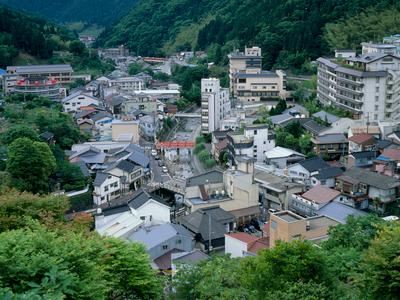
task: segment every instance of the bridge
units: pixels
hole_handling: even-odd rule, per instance
[[[201,118],[201,114],[199,113],[176,113],[175,116],[177,118]]]

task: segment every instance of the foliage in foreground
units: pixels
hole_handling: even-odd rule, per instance
[[[258,256],[239,259],[232,259],[218,256],[194,266],[182,265],[173,281],[174,299],[306,299],[310,300],[327,299],[397,299],[400,291],[399,267],[400,223],[388,223],[374,216],[367,216],[358,218],[350,217],[347,224],[339,225],[330,230],[330,239],[318,247],[307,241],[297,240],[287,243],[281,242],[273,249],[261,251]]]
[[[157,299],[161,297],[162,290],[161,283],[152,270],[149,263],[149,258],[143,246],[136,243],[130,243],[120,240],[101,237],[88,229],[92,221],[89,215],[78,215],[71,222],[66,222],[64,215],[68,207],[66,198],[53,196],[42,197],[26,193],[21,193],[11,190],[0,193],[0,299]]]

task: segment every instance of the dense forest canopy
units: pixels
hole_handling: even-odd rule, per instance
[[[90,24],[109,25],[117,20],[131,8],[132,8],[138,0],[55,0],[0,0],[0,3],[4,4],[16,9],[25,10],[59,22],[65,23],[83,21]]]
[[[329,46],[324,37],[324,29],[326,24],[334,23],[348,20],[368,9],[379,11],[395,5],[399,5],[399,1],[393,0],[328,0],[324,1],[312,0],[285,1],[279,0],[260,1],[250,0],[221,0],[217,1],[209,0],[196,1],[192,0],[142,0],[132,9],[130,13],[113,27],[106,30],[99,40],[99,44],[110,45],[127,44],[131,50],[140,55],[154,55],[167,54],[172,51],[187,49],[199,49],[204,50],[212,46],[218,45],[224,54],[236,47],[242,47],[246,45],[257,45],[263,48],[264,63],[266,67],[279,66],[288,62],[294,67],[298,67],[309,59],[314,59],[320,55],[329,51]]]
[[[54,24],[46,21],[40,18],[11,10],[4,7],[0,6],[0,65],[3,67],[11,63],[12,59],[14,58],[22,51],[41,59],[47,59],[53,56],[53,51],[61,49],[65,42],[73,39],[72,35],[65,29]]]

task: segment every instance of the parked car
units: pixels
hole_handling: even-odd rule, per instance
[[[164,173],[168,173],[168,170],[166,166],[164,166],[163,165],[162,170]]]

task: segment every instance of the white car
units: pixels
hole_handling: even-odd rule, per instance
[[[154,148],[151,152],[152,157],[153,156],[156,156],[158,154],[156,150]]]
[[[168,173],[168,170],[166,166],[164,166],[163,165],[162,170],[164,173]]]

